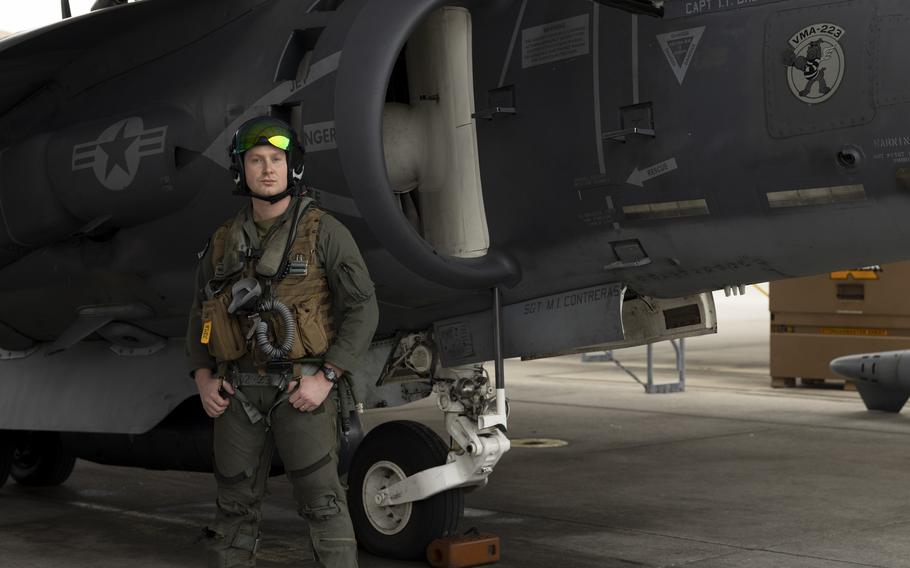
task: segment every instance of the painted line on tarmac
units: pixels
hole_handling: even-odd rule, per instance
[[[510,404],[522,403],[532,405],[541,405],[551,407],[580,408],[602,411],[609,411],[639,414],[653,414],[701,419],[706,419],[758,424],[788,428],[821,429],[907,437],[908,433],[904,431],[894,431],[854,426],[840,426],[831,424],[776,421],[758,418],[742,418],[722,415],[702,414],[691,412],[684,412],[637,408],[609,406],[603,405],[534,401],[536,400],[509,398]],[[841,402],[838,400],[825,398],[824,401]],[[892,418],[890,414],[885,417],[885,419]],[[826,420],[834,420],[829,415]],[[755,396],[767,396],[762,393]],[[793,414],[797,413],[794,409]]]
[[[476,508],[466,507],[464,509],[464,516],[470,518],[479,518],[493,516],[499,514],[497,511]]]
[[[65,501],[64,503],[78,508],[107,513],[112,513],[145,520],[152,520],[170,524],[191,527],[198,527],[203,526],[198,522],[185,519],[158,514],[148,513],[106,505],[77,501]]]
[[[545,438],[516,438],[510,440],[511,448],[524,448],[545,449],[568,446],[568,442],[564,440]]]
[[[116,514],[145,521],[155,521],[167,524],[191,528],[201,528],[205,524],[190,520],[158,514],[148,513],[106,505],[76,501],[66,501],[65,504],[79,508],[97,512]],[[302,560],[306,562],[314,560],[311,549],[307,546],[302,547],[279,541],[270,544],[272,550],[261,550],[258,554],[258,560],[279,563],[298,562]]]

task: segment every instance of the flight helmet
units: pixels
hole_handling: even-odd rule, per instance
[[[304,151],[298,140],[296,133],[285,121],[269,116],[260,116],[244,122],[233,135],[229,148],[230,168],[236,188],[235,194],[251,197],[272,203],[276,203],[289,195],[299,195],[305,188],[302,180],[304,168]],[[275,196],[262,196],[251,191],[246,182],[243,154],[255,145],[270,145],[285,151],[288,167],[287,189]]]

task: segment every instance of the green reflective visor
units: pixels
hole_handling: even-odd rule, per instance
[[[237,134],[237,144],[234,150],[234,154],[241,154],[254,146],[268,144],[273,146],[282,150],[286,150],[290,147],[291,141],[290,134],[287,129],[275,124],[253,124],[243,128],[243,130]]]

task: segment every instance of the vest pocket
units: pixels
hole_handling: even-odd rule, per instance
[[[207,342],[208,351],[218,361],[231,361],[239,358],[246,353],[246,343],[239,323],[236,318],[230,315],[227,310],[229,295],[225,293],[203,302],[202,307],[203,343]]]
[[[295,318],[295,335],[292,347],[287,356],[288,359],[293,360],[304,358],[308,353],[303,343],[301,329],[301,318],[302,314],[301,303],[296,303],[292,304],[291,308]]]
[[[328,340],[325,329],[326,323],[320,309],[319,299],[314,297],[294,304],[297,319],[299,340],[305,355],[320,355],[328,349]]]

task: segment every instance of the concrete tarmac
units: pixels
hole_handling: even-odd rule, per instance
[[[506,371],[512,411],[509,432],[512,439],[555,438],[569,443],[557,448],[514,447],[500,462],[487,488],[467,495],[462,531],[473,527],[502,537],[502,567],[746,567],[910,567],[910,511],[907,488],[910,483],[910,414],[867,413],[856,393],[830,388],[771,390],[768,372],[768,321],[762,297],[756,294],[719,303],[721,334],[687,340],[687,389],[685,393],[649,395],[612,362],[583,363],[577,355],[532,362],[508,361]],[[115,468],[80,462],[66,485],[44,491],[8,484],[0,490],[0,566],[15,568],[130,568],[191,567],[205,565],[197,537],[213,513],[214,485],[211,475]],[[296,514],[285,478],[273,478],[264,511],[264,540],[259,567],[313,566],[304,523]],[[441,417],[429,400],[367,414],[368,425],[395,419],[423,420],[441,432]],[[674,379],[672,349],[665,343],[656,348],[659,381]],[[644,349],[615,352],[624,365],[643,376]],[[407,567],[425,563],[389,561],[361,553],[361,567]]]

